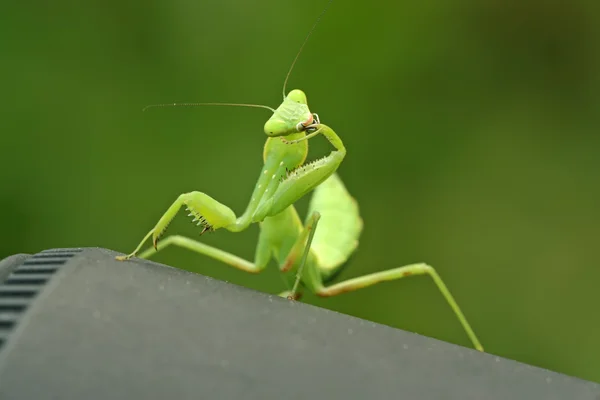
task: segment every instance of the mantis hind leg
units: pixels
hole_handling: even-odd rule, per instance
[[[429,275],[432,279],[454,312],[461,324],[463,328],[477,350],[484,351],[482,346],[463,313],[447,287],[434,268],[426,264],[420,263],[400,267],[351,279],[326,287],[323,286],[317,290],[317,295],[325,297],[333,296],[347,292],[353,291],[368,287],[381,282],[390,281],[417,275]]]

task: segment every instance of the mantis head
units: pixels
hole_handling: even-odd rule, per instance
[[[285,136],[303,131],[305,128],[313,123],[313,116],[308,108],[306,95],[303,91],[296,89],[290,92],[284,99],[282,104],[276,110],[269,120],[265,123],[264,128],[265,134],[270,137]]]
[[[323,10],[315,22],[305,39],[291,65],[286,76],[283,86],[283,103],[275,110],[265,105],[255,104],[233,103],[217,103],[213,102],[203,103],[177,103],[149,105],[142,110],[157,107],[186,106],[226,106],[245,107],[262,108],[270,110],[274,113],[264,126],[264,132],[268,137],[286,136],[313,129],[320,123],[317,115],[311,113],[308,107],[305,93],[298,89],[290,91],[287,96],[285,94],[287,83],[291,73],[305,45],[325,12],[333,0],[329,0],[328,4]]]
[[[326,6],[318,17],[304,40],[289,69],[283,84],[283,102],[277,109],[269,120],[265,123],[264,128],[265,134],[270,137],[285,136],[308,130],[315,127],[314,122],[319,123],[318,116],[311,114],[308,107],[306,96],[303,91],[297,89],[290,91],[286,97],[285,93],[288,80],[295,65],[304,47],[324,14],[333,0],[329,0]]]

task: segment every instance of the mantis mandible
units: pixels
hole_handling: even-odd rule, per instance
[[[379,283],[417,275],[429,275],[451,307],[476,349],[483,351],[482,346],[452,295],[434,268],[424,263],[410,264],[332,284],[330,283],[357,247],[363,224],[356,201],[349,193],[336,172],[347,152],[340,137],[328,126],[320,122],[318,115],[310,112],[305,93],[297,89],[285,93],[287,81],[304,46],[332,1],[330,0],[307,35],[290,68],[284,82],[282,104],[276,109],[261,105],[232,103],[195,103],[155,105],[160,106],[189,105],[203,105],[255,107],[268,109],[274,113],[263,126],[267,138],[263,153],[264,164],[245,212],[239,217],[228,207],[202,192],[195,191],[181,194],[146,235],[130,255],[116,257],[122,261],[135,257],[146,258],[171,245],[180,247],[213,258],[237,269],[251,273],[258,273],[265,269],[271,259],[276,261],[290,289],[278,295],[298,301],[304,288],[324,298],[368,287]],[[256,222],[261,227],[253,262],[190,238],[179,235],[168,236],[159,242],[170,223],[184,205],[201,229],[201,234],[223,228],[232,232],[241,232]],[[310,163],[305,163],[308,153],[308,140],[322,134],[334,148],[329,155]],[[310,201],[307,219],[303,224],[293,204],[314,189],[314,193]],[[143,245],[152,236],[153,247],[138,255]]]

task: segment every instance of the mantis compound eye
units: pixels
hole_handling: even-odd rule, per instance
[[[307,104],[307,100],[306,96],[304,92],[298,89],[291,90],[287,97],[291,100],[297,103],[303,104]]]
[[[289,134],[289,126],[283,121],[279,119],[271,118],[266,122],[264,127],[264,131],[267,136],[283,136]]]

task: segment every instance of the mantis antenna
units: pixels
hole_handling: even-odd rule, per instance
[[[142,109],[143,112],[150,108],[172,107],[183,106],[193,107],[198,106],[228,106],[241,107],[262,108],[267,109],[274,113],[276,110],[265,105],[254,104],[232,103],[208,102],[210,103],[171,103],[148,105]],[[308,40],[324,15],[333,1],[334,0],[329,0],[325,7],[319,15],[304,40],[289,69],[283,85],[283,98],[285,99],[286,95],[285,92],[288,80],[294,67]]]
[[[232,106],[243,107],[262,108],[270,110],[274,113],[276,109],[263,105],[254,104],[232,103],[216,103],[171,103],[161,104],[149,105],[143,108],[142,111],[145,111],[150,108],[165,107],[187,106],[191,107],[198,106]]]
[[[312,27],[307,35],[291,65],[286,76],[283,86],[283,98],[285,99],[286,95],[285,90],[286,90],[286,86],[292,71],[301,53],[307,42],[310,37],[323,16],[333,1],[334,0],[330,0],[317,18]]]

